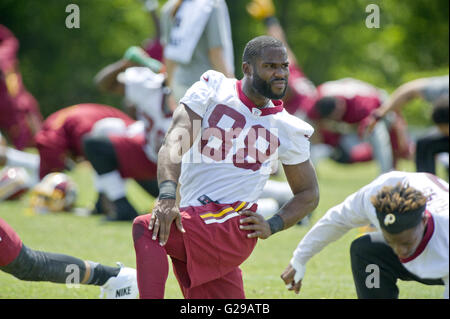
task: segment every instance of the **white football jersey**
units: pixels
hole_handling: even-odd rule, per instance
[[[181,207],[201,205],[200,196],[206,196],[212,201],[223,204],[230,204],[240,200],[249,203],[256,202],[259,197],[266,182],[270,175],[272,162],[278,159],[284,164],[291,165],[302,163],[309,159],[310,145],[309,140],[314,130],[309,124],[287,113],[283,108],[281,101],[271,101],[263,108],[257,108],[242,92],[241,81],[227,78],[219,72],[209,71],[202,75],[201,79],[190,88],[180,102],[202,117],[201,123],[193,124],[201,126],[201,131],[190,150],[183,155],[180,182]]]
[[[405,260],[400,260],[407,270],[421,278],[428,279],[443,279],[446,286],[445,298],[448,298],[449,252],[449,184],[430,173],[414,173],[394,171],[380,176],[372,182],[348,197],[340,204],[328,210],[326,214],[321,218],[305,236],[294,251],[294,257],[300,264],[305,265],[309,259],[330,243],[338,239],[350,229],[366,225],[372,223],[380,232],[381,230],[376,214],[376,210],[369,200],[385,186],[394,186],[399,182],[407,184],[423,193],[428,198],[426,212],[430,216],[427,231],[421,244],[413,255]]]
[[[120,74],[118,80],[125,85],[125,96],[127,100],[136,106],[137,112],[137,119],[143,122],[145,127],[145,133],[146,143],[143,149],[150,161],[157,163],[157,155],[167,131],[170,126],[172,119],[172,114],[165,110],[166,95],[164,91],[163,83],[165,78],[163,74],[157,74],[146,67],[130,67]]]

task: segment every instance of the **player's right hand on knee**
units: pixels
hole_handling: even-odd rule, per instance
[[[159,237],[159,242],[161,246],[164,246],[167,242],[170,232],[171,225],[175,221],[176,226],[178,230],[184,233],[185,231],[182,224],[182,220],[180,212],[176,204],[176,199],[159,199],[152,211],[152,214],[149,225],[149,229],[153,231],[152,239],[155,240]]]

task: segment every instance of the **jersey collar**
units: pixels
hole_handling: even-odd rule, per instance
[[[427,229],[424,236],[423,236],[422,240],[414,253],[409,257],[404,259],[400,258],[401,263],[406,263],[411,261],[417,257],[424,251],[434,232],[434,221],[432,215],[428,212],[430,211],[426,211],[425,213],[428,218],[427,223]]]
[[[259,114],[260,116],[264,116],[278,113],[282,111],[283,109],[283,101],[281,100],[272,100],[274,107],[260,108],[257,107],[244,93],[242,89],[242,80],[240,80],[236,82],[236,88],[238,96],[242,103],[246,106],[252,114]]]

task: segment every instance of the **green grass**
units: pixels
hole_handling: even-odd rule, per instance
[[[269,299],[288,298],[306,298],[310,299],[325,298],[356,298],[350,267],[349,245],[358,233],[356,229],[348,233],[339,240],[331,244],[309,261],[301,292],[298,296],[286,290],[279,276],[287,265],[297,244],[315,222],[331,207],[339,203],[347,196],[377,177],[377,166],[373,163],[342,165],[329,161],[323,161],[316,167],[320,185],[321,197],[319,206],[314,213],[309,226],[296,226],[275,235],[267,240],[260,240],[251,256],[242,266],[244,274],[244,282],[247,298],[265,298]],[[125,222],[103,224],[98,216],[82,217],[67,213],[30,216],[27,212],[28,195],[18,201],[0,203],[0,217],[7,221],[17,232],[26,245],[37,250],[61,253],[113,266],[117,260],[128,266],[135,267],[135,259],[131,233],[131,223]],[[63,284],[21,281],[0,271],[0,299],[19,298],[54,298],[58,299],[73,298],[81,299],[98,297],[99,287],[81,286],[77,288],[69,288]],[[81,206],[93,205],[96,196],[91,177],[90,166],[81,164],[70,174],[80,186],[77,204]],[[427,286],[413,282],[399,282],[400,298],[441,298],[444,286]],[[127,185],[131,200],[142,212],[149,211],[154,200],[149,196],[134,182],[130,181]],[[166,288],[166,298],[174,299],[183,298],[171,269]],[[413,171],[413,163],[404,161],[400,163],[400,170]],[[276,179],[283,179],[282,175]]]

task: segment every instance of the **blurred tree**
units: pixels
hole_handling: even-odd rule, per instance
[[[57,109],[74,104],[86,102],[95,102],[104,103],[119,107],[122,102],[120,98],[108,95],[102,95],[93,84],[93,77],[104,66],[120,58],[128,47],[132,45],[139,45],[146,38],[153,34],[153,27],[144,10],[142,2],[137,0],[98,0],[94,1],[86,0],[67,1],[63,0],[41,0],[37,1],[21,0],[1,0],[0,5],[0,23],[6,25],[16,36],[20,40],[19,58],[21,71],[26,85],[39,102],[44,116],[48,115]],[[65,10],[70,3],[78,4],[80,11],[80,28],[67,28],[65,22],[66,18],[69,14]]]
[[[378,0],[352,0],[340,1],[318,0],[273,0],[277,8],[277,16],[285,30],[288,41],[306,75],[317,85],[326,81],[347,77],[353,77],[369,82],[390,92],[403,83],[418,77],[444,74],[448,73],[449,59],[449,23],[448,12],[449,2],[445,0],[428,1],[422,0],[400,1]],[[249,16],[245,9],[246,1],[228,0],[232,20],[235,49],[236,54],[240,54],[247,41],[253,37],[264,33],[263,25]],[[405,114],[408,121],[417,124],[427,124],[423,117],[428,113],[429,107],[421,103],[417,103],[411,108],[405,108]],[[365,8],[370,4],[377,4],[380,10],[380,28],[369,28],[365,25],[368,14]],[[240,60],[236,59],[236,70],[240,71]]]
[[[404,82],[425,75],[448,74],[449,56],[448,39],[449,33],[448,0],[425,1],[355,0],[338,1],[322,0],[274,0],[277,10],[277,15],[286,32],[288,40],[304,71],[315,84],[344,77],[355,77],[391,91]],[[38,100],[45,116],[57,109],[74,103],[95,102],[120,106],[121,100],[117,97],[100,94],[93,84],[93,76],[104,66],[120,58],[129,46],[139,44],[146,38],[154,34],[153,27],[140,0],[0,0],[0,22],[12,30],[21,42],[19,57],[25,84]],[[232,24],[237,76],[241,77],[241,55],[245,45],[252,37],[264,34],[264,24],[252,19],[246,11],[247,0],[226,0],[229,7]],[[80,7],[80,29],[67,29],[64,23],[68,14],[65,9],[72,2]],[[380,28],[367,28],[365,24],[367,15],[366,6],[374,3],[380,7]],[[423,123],[424,109],[419,106],[407,111],[409,120]],[[161,5],[166,1],[160,0]]]

